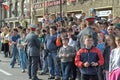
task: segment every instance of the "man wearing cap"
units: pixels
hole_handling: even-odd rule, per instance
[[[92,28],[92,27],[94,23],[95,18],[91,17],[89,17],[85,19],[87,26],[87,27],[80,32],[77,37],[78,38],[77,41],[77,50],[81,49],[79,48],[84,48],[83,40],[83,36],[87,34],[93,35],[92,36],[94,40],[94,45],[98,44],[97,43],[97,34]]]
[[[101,18],[96,15],[96,10],[93,8],[91,8],[90,11],[91,16],[96,19],[93,21],[97,21],[101,19]]]
[[[120,23],[119,23],[115,25],[115,35],[120,37]]]
[[[28,71],[29,79],[33,78],[31,79],[33,80],[41,80],[39,79],[38,79],[37,74],[39,59],[39,54],[40,44],[36,34],[34,32],[37,27],[37,25],[33,24],[29,26],[30,28],[30,32],[26,37],[27,46],[28,50],[27,49],[28,57]]]

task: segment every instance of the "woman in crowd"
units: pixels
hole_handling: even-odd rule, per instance
[[[104,63],[103,67],[103,71],[105,75],[105,80],[110,80],[108,79],[109,71],[109,65],[110,57],[110,53],[116,46],[115,41],[115,37],[111,35],[107,35],[106,38],[106,46],[103,54],[105,62]]]
[[[20,35],[20,38],[18,39],[18,43],[17,43],[19,55],[20,61],[20,66],[22,69],[22,73],[26,72],[25,71],[26,66],[27,68],[27,58],[25,50],[25,48],[26,44],[25,39],[26,34],[23,30]]]
[[[8,39],[9,35],[9,30],[6,26],[5,28],[4,26],[3,31],[1,34],[2,42],[2,51],[4,51],[4,56],[7,57],[8,57],[9,49],[9,44],[7,43],[9,43]]]
[[[117,46],[117,48],[113,49],[110,54],[110,58],[109,67],[109,72],[110,72],[109,76],[109,80],[120,80],[120,37],[116,37],[115,40],[115,42]]]

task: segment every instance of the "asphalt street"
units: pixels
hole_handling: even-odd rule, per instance
[[[9,66],[10,62],[11,59],[9,58],[4,58],[3,54],[0,53],[0,61],[1,59],[0,66],[0,80],[31,80],[29,79],[28,78],[27,71],[27,69],[25,73],[22,73],[20,68],[18,64],[16,64],[14,68],[10,68],[10,64]],[[43,80],[48,80],[48,75],[38,75],[39,78]]]

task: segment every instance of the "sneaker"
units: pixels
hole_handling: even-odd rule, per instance
[[[38,78],[38,77],[31,79],[34,80],[43,80]]]
[[[51,76],[47,79],[55,79],[53,78],[55,77]]]
[[[22,70],[22,73],[25,73],[25,70]]]
[[[61,80],[61,78],[57,76],[56,75],[55,80]]]
[[[10,68],[14,68],[14,66],[10,66]]]
[[[42,72],[40,73],[38,74],[40,75],[44,75],[46,73]]]

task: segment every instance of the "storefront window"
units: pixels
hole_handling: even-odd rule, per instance
[[[24,12],[25,16],[30,17],[30,7],[29,0],[25,0],[27,1],[24,1]]]
[[[20,2],[17,2],[17,14],[18,12],[17,16],[20,16],[21,11],[20,6]]]

